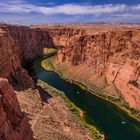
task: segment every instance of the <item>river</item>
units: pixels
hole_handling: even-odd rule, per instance
[[[37,58],[33,63],[33,68],[35,72],[38,79],[42,80],[50,85],[55,88],[64,92],[67,97],[68,98],[78,107],[86,114],[86,120],[87,120],[89,124],[93,124],[94,125],[105,134],[106,140],[140,140],[140,123],[133,119],[129,117],[129,115],[114,105],[82,89],[78,86],[74,84],[72,84],[64,80],[57,74],[56,73],[45,70],[41,67],[41,62],[44,58]]]

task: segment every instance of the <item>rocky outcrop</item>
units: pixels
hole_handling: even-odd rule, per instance
[[[53,42],[47,31],[43,31],[40,29],[32,29],[28,27],[22,26],[1,25],[0,25],[0,71],[0,77],[8,78],[11,84],[19,88],[21,88],[21,84],[23,87],[23,88],[27,87],[31,87],[33,82],[31,78],[27,75],[27,73],[21,66],[21,64],[24,60],[33,58],[39,55],[43,52],[43,48],[46,47],[51,47],[53,46]]]
[[[33,140],[32,132],[29,125],[28,120],[28,119],[25,113],[21,112],[21,110],[17,100],[16,95],[14,92],[14,90],[10,84],[9,84],[7,80],[0,78],[0,140]]]
[[[83,35],[87,32],[84,30],[78,29],[74,29],[70,27],[56,26],[48,27],[44,26],[44,27],[42,26],[37,27],[40,28],[45,31],[48,31],[51,36],[53,37],[53,41],[55,45],[67,46],[65,45],[67,45],[67,41],[69,41],[70,37],[78,35]]]
[[[131,107],[139,111],[140,111],[140,39],[140,27],[122,27],[116,28],[110,27],[111,29],[102,28],[103,30],[90,29],[89,32],[88,26],[80,31],[80,29],[74,28],[74,32],[72,34],[72,29],[66,27],[65,31],[62,27],[51,28],[51,30],[48,26],[49,33],[54,37],[55,43],[60,45],[64,45],[64,48],[58,52],[58,61],[62,64],[71,63],[70,69],[74,68],[75,74],[77,70],[77,75],[74,77],[83,77],[91,84],[97,87],[104,89],[108,92],[112,92],[112,90],[108,90],[114,88],[118,98],[122,97],[129,105]],[[80,65],[84,65],[84,69],[82,69]],[[62,40],[61,38],[62,35]],[[85,71],[86,68],[86,73]]]

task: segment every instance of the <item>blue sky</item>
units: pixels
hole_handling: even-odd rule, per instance
[[[67,0],[0,0],[0,22],[3,22],[15,24],[38,24],[55,23],[76,22],[123,22],[136,23],[140,23],[140,0],[73,0],[75,1]]]

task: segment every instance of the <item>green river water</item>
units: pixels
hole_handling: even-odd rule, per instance
[[[89,124],[94,125],[102,131],[105,135],[106,140],[140,140],[140,123],[133,119],[129,117],[129,115],[114,105],[82,89],[78,86],[74,84],[72,84],[64,80],[57,74],[56,73],[45,70],[41,67],[41,62],[44,58],[37,58],[34,62],[32,67],[34,70],[38,79],[42,80],[58,90],[63,91],[67,97],[72,102],[78,107],[82,110],[83,110],[86,115],[86,120]]]

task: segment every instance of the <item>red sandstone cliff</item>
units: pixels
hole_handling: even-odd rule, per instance
[[[53,46],[53,42],[47,31],[43,31],[39,29],[32,29],[28,27],[21,26],[1,25],[0,26],[0,77],[8,78],[11,84],[19,88],[21,87],[25,88],[26,86],[28,87],[32,86],[32,80],[28,75],[26,71],[21,67],[21,63],[26,59],[34,58],[35,57],[39,55],[43,52],[43,48],[45,47],[49,47]]]
[[[25,113],[21,112],[21,110],[17,100],[16,95],[14,92],[14,90],[11,85],[9,85],[8,81],[4,79],[0,78],[0,140],[31,140],[33,139],[32,132],[29,125],[28,120],[28,119]]]
[[[1,25],[0,26],[0,140],[32,140],[33,138],[32,132],[30,128],[26,114],[21,111],[16,95],[14,90],[24,90],[27,88],[32,88],[34,87],[34,83],[32,79],[21,65],[26,59],[30,59],[42,54],[44,46],[45,47],[51,47],[53,46],[53,42],[47,31],[43,31],[39,29],[32,29],[28,27],[21,26]],[[8,79],[8,80],[2,79],[4,78]]]
[[[97,28],[79,27],[74,28],[69,26],[70,27],[46,27],[54,39],[55,45],[63,45],[64,47],[58,54],[58,59],[60,64],[66,64],[70,63],[73,65],[69,65],[68,72],[75,76],[75,78],[78,77],[84,81],[88,83],[97,87],[102,88],[110,94],[110,95],[115,94],[118,98],[123,97],[126,102],[130,105],[130,107],[134,108],[140,112],[140,26],[134,27],[133,26],[127,27],[115,27],[109,25],[106,27],[99,27],[102,29]],[[73,74],[72,69],[74,72]]]

